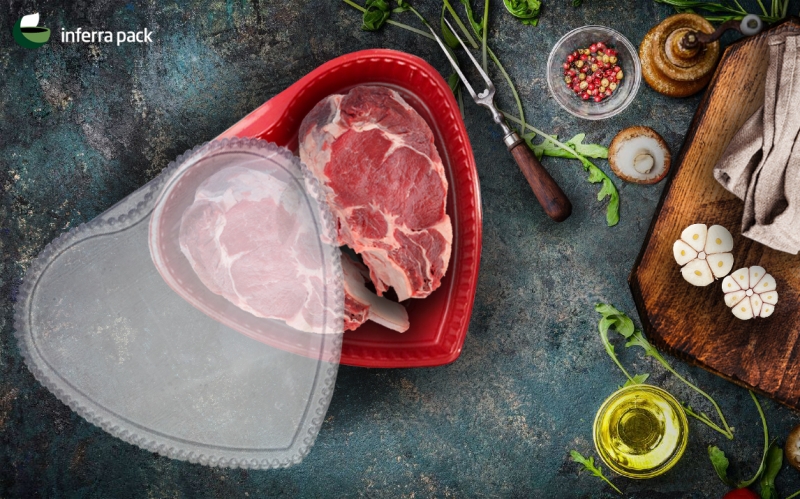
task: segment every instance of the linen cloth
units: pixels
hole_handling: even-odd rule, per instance
[[[719,183],[745,203],[741,229],[743,235],[774,249],[794,254],[800,252],[800,136],[800,36],[781,34],[771,36],[768,41],[770,59],[766,77],[764,104],[753,114],[736,134],[714,169],[714,175]]]

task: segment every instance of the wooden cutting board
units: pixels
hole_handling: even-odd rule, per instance
[[[768,34],[790,31],[800,33],[800,19],[794,18],[766,32],[731,45],[725,52],[693,120],[650,227],[640,254],[629,278],[629,282],[647,336],[658,347],[688,362],[702,367],[738,384],[765,394],[794,409],[800,409],[800,256],[775,251],[742,236],[740,231],[744,203],[722,188],[711,175],[713,168],[738,129],[763,102],[765,73],[769,62],[767,39]],[[766,319],[741,320],[734,317],[724,302],[720,279],[707,287],[696,287],[683,280],[671,249],[684,228],[694,223],[719,224],[729,229],[734,239],[734,269],[760,265],[776,278],[779,301],[772,316]]]

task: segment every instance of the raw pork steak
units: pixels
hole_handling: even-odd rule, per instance
[[[415,111],[393,89],[377,86],[358,86],[345,95],[332,95],[319,102],[304,119],[299,129],[300,157],[326,188],[327,200],[339,223],[339,243],[348,245],[361,255],[379,295],[392,286],[401,302],[409,297],[423,298],[439,287],[448,266],[452,242],[452,226],[445,209],[448,186],[442,162],[435,147],[433,134],[421,116]]]
[[[278,319],[300,331],[323,333],[324,310],[321,300],[324,295],[323,271],[319,250],[319,237],[314,220],[297,192],[273,176],[260,171],[239,166],[225,168],[206,179],[197,189],[193,204],[183,213],[179,235],[181,250],[204,285],[213,292],[224,297],[238,307],[259,317]]]
[[[355,330],[368,319],[399,332],[405,332],[409,327],[408,315],[404,307],[398,303],[376,295],[364,286],[369,281],[369,271],[364,265],[351,259],[347,254],[342,253],[341,260],[344,279],[345,302],[344,309],[344,330]]]

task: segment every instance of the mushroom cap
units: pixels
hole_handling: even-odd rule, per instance
[[[785,456],[788,463],[797,470],[800,470],[800,425],[794,427],[786,438],[785,451]]]
[[[609,146],[608,159],[612,171],[620,178],[625,181],[640,184],[654,184],[663,179],[669,171],[671,156],[668,146],[662,137],[651,128],[643,126],[634,126],[622,130],[614,138]],[[648,156],[652,159],[652,165],[646,173],[635,170],[635,165],[651,166]]]

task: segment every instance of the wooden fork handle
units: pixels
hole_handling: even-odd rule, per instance
[[[517,140],[512,137],[507,142],[510,151],[527,180],[534,194],[548,216],[556,222],[561,222],[570,216],[572,208],[570,201],[523,140],[519,139],[517,134],[513,133]]]

